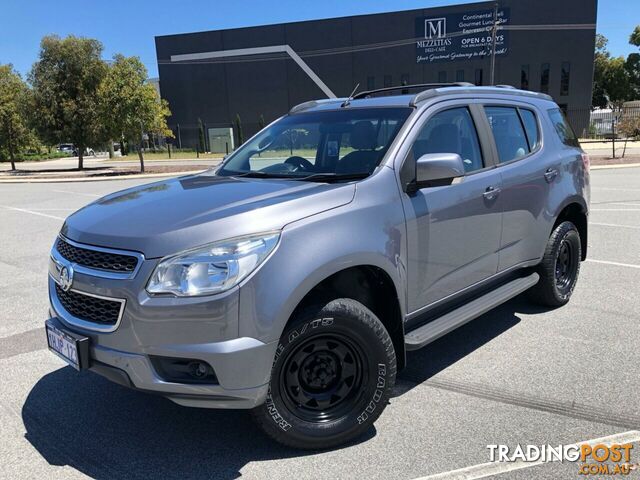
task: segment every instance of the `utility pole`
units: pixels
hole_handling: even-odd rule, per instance
[[[495,85],[495,66],[496,46],[497,36],[498,14],[498,1],[494,5],[494,21],[492,31],[492,49],[491,54],[490,77],[490,85]]]

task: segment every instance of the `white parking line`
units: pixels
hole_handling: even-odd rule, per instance
[[[620,202],[611,202],[610,205],[616,205],[633,206],[640,206],[640,203],[636,203]]]
[[[96,197],[100,197],[103,195],[94,194],[79,192],[63,190],[52,190],[52,192],[61,193],[71,194],[83,196],[93,197],[98,198]]]
[[[640,229],[640,226],[636,226],[620,224],[603,223],[595,222],[589,222],[589,225],[601,226],[614,227],[626,228],[635,229]]]
[[[501,474],[512,471],[538,466],[550,462],[546,461],[526,462],[518,460],[514,462],[491,462],[475,465],[433,475],[418,478],[417,480],[473,480]],[[619,444],[634,443],[640,441],[640,431],[633,430],[605,437],[584,441],[570,445],[573,447],[579,447],[583,445],[588,445],[593,446],[597,444],[603,444],[609,446],[613,444]]]
[[[640,265],[634,264],[630,264],[617,262],[600,260],[590,259],[585,259],[586,262],[602,264],[625,267],[629,268],[640,269]]]
[[[35,211],[13,207],[6,206],[0,205],[0,208],[13,211],[21,212],[48,218],[64,221],[66,219],[65,218],[47,214]]]
[[[624,209],[618,208],[614,208],[612,209],[592,209],[589,211],[594,212],[605,212],[618,211],[633,212],[640,211],[640,209],[636,209],[632,208]]]
[[[592,190],[611,191],[625,191],[640,192],[640,189],[630,188],[620,188],[600,187],[592,187]]]
[[[56,211],[74,211],[79,209],[77,208],[31,208],[28,210],[37,212]]]

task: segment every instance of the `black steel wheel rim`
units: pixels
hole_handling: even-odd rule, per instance
[[[563,238],[560,244],[556,258],[555,273],[556,286],[561,293],[566,293],[571,287],[575,278],[577,267],[577,260],[575,257],[575,249],[571,242],[567,238]]]
[[[285,406],[300,419],[315,423],[329,422],[342,417],[352,410],[355,402],[362,394],[362,387],[366,374],[366,366],[362,349],[352,340],[341,334],[333,333],[318,335],[305,340],[290,353],[284,361],[280,374],[280,388]]]

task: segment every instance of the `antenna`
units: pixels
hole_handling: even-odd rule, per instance
[[[347,99],[342,103],[341,108],[343,108],[349,106],[351,101],[356,93],[358,89],[360,84],[358,83],[353,90]]]

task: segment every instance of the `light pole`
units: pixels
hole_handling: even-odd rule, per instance
[[[492,49],[491,53],[490,76],[490,85],[495,85],[495,61],[496,51],[497,31],[498,17],[497,19],[498,13],[498,1],[494,5],[494,19],[492,31]]]

